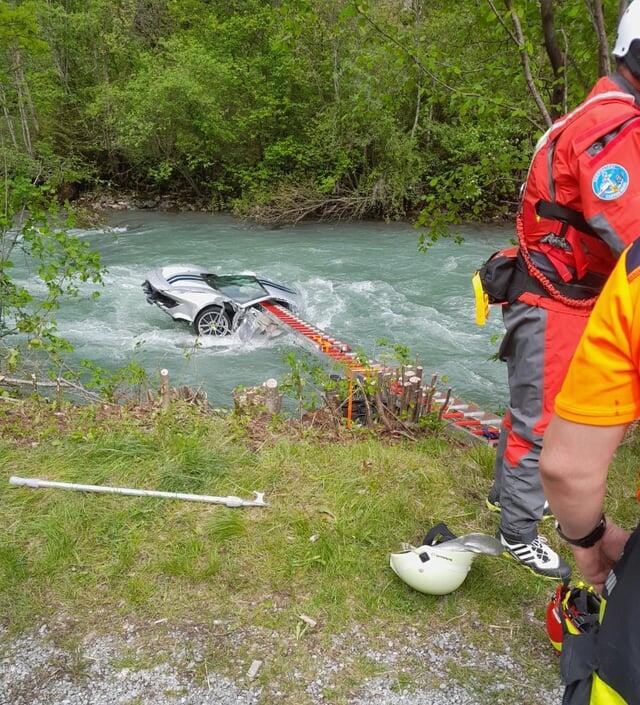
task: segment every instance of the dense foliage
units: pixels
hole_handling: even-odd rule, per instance
[[[103,271],[98,254],[90,250],[89,245],[68,230],[72,224],[71,218],[62,216],[47,186],[35,185],[23,176],[5,176],[0,213],[0,358],[9,370],[19,362],[19,348],[10,346],[7,341],[18,334],[31,350],[46,352],[56,358],[63,352],[70,350],[70,344],[57,334],[55,314],[62,299],[79,296],[81,282],[101,284]],[[19,260],[27,262],[32,281],[17,280],[12,273],[14,262]]]
[[[441,0],[105,0],[1,0],[0,5],[0,142],[5,168],[54,185],[63,197],[98,183],[150,192],[179,192],[215,207],[235,206],[265,219],[295,219],[305,215],[397,217],[426,208],[426,222],[439,218],[481,219],[511,208],[535,139],[546,124],[540,102],[552,116],[580,101],[600,70],[596,27],[602,0],[478,0],[455,4]],[[606,0],[603,19],[610,34],[614,31],[621,2]],[[544,41],[542,9],[551,13],[555,58]],[[527,83],[523,59],[528,63],[532,86]]]

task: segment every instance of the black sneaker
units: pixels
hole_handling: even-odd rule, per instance
[[[498,531],[498,538],[508,554],[514,559],[538,575],[553,580],[568,580],[571,575],[571,568],[548,544],[544,537],[539,536],[531,543],[510,542]]]
[[[496,513],[499,513],[503,510],[499,501],[490,496],[486,498],[486,505],[489,510]],[[547,501],[545,501],[543,509],[543,513],[542,520],[553,519],[554,516]]]

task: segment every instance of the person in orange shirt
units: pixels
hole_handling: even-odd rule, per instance
[[[640,526],[631,535],[604,516],[603,507],[609,463],[629,424],[640,417],[640,241],[636,241],[623,254],[607,283],[591,315],[555,403],[555,413],[545,433],[540,463],[540,471],[545,494],[557,519],[557,531],[571,546],[577,564],[587,580],[604,595],[604,616],[597,632],[563,637],[561,669],[566,684],[565,705],[616,705],[640,703],[640,535]]]

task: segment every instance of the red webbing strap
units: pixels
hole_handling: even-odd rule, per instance
[[[532,260],[525,241],[522,214],[521,210],[516,217],[516,231],[518,238],[521,253],[529,274],[540,283],[540,284],[551,297],[569,307],[583,310],[593,308],[598,297],[593,297],[586,299],[572,299],[559,292],[552,283],[535,264]]]

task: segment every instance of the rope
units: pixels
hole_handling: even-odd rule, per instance
[[[597,296],[586,299],[572,299],[564,295],[556,289],[553,284],[533,262],[526,244],[523,224],[522,211],[520,211],[516,217],[516,231],[519,241],[520,251],[527,267],[528,272],[533,278],[537,280],[549,295],[554,299],[569,307],[584,310],[591,309],[597,300]]]

